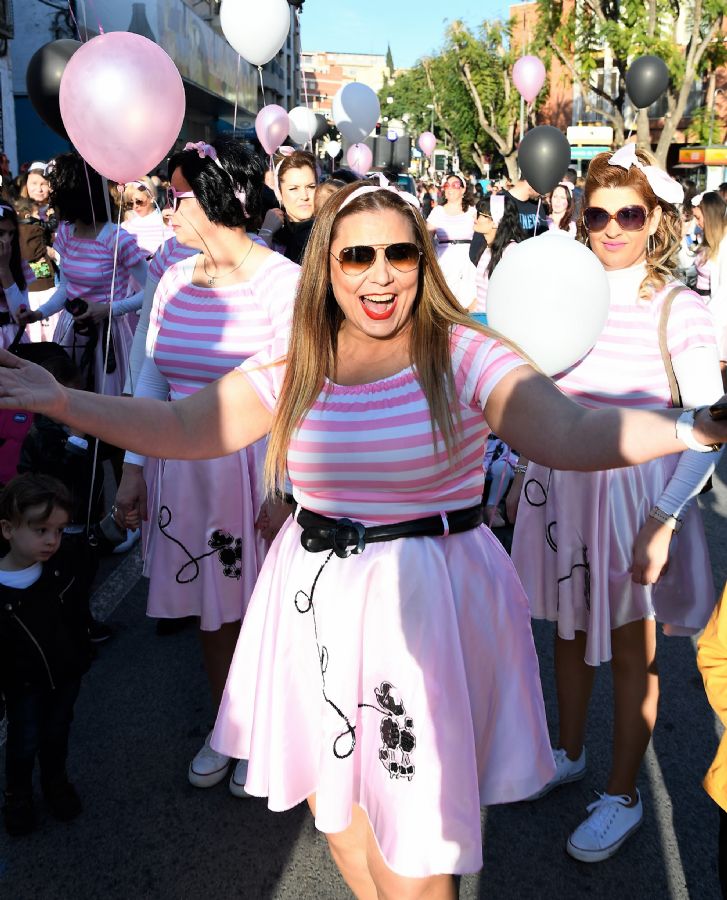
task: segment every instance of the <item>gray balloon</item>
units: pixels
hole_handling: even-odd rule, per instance
[[[523,178],[540,194],[547,194],[561,181],[569,166],[571,157],[571,148],[563,132],[553,126],[543,125],[532,129],[526,133],[520,144],[518,152],[518,162]]]
[[[650,55],[637,58],[629,68],[626,74],[626,90],[631,101],[637,109],[647,108],[658,99],[668,87],[669,79],[669,72],[667,66],[661,58]]]

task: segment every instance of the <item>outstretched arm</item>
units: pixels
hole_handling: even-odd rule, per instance
[[[174,402],[106,396],[64,388],[44,369],[0,349],[0,408],[18,408],[42,413],[79,431],[96,436],[110,444],[152,457],[184,459],[214,458],[230,454],[258,440],[268,432],[273,415],[261,402],[246,376],[238,371],[234,371],[184,400]]]
[[[575,471],[592,471],[634,465],[665,455],[685,451],[685,444],[676,437],[675,422],[683,410],[638,411],[618,408],[589,410],[569,399],[548,379],[527,366],[522,366],[505,375],[492,391],[486,403],[485,416],[492,430],[511,446],[518,448],[524,456],[550,468]],[[713,422],[704,411],[699,415],[694,431],[695,440],[705,444],[727,441],[727,421]]]

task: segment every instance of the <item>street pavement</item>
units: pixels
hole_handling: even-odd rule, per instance
[[[146,582],[141,577],[138,549],[119,563],[114,559],[94,597],[95,611],[115,628],[114,639],[100,648],[77,705],[68,770],[84,801],[83,816],[66,825],[52,820],[39,802],[41,821],[37,833],[18,840],[0,836],[0,899],[7,900],[222,900],[229,898],[260,898],[342,900],[351,896],[330,861],[323,836],[317,833],[306,807],[279,814],[268,811],[264,800],[231,797],[225,782],[210,790],[194,789],[186,780],[187,764],[202,743],[212,716],[195,628],[161,638],[145,615]],[[582,819],[595,789],[604,790],[610,753],[611,689],[609,667],[601,667],[597,676],[588,730],[589,773],[584,781],[566,787],[533,804],[523,803],[483,810],[484,870],[462,880],[460,898],[591,900],[684,898],[719,900],[716,870],[717,811],[699,784],[715,750],[721,729],[707,704],[696,665],[694,640],[660,638],[659,653],[662,689],[658,724],[639,783],[646,812],[643,826],[614,859],[594,866],[575,862],[564,851],[567,835]],[[727,462],[723,462],[712,493],[702,499],[717,586],[727,580]],[[549,717],[555,715],[551,625],[534,623]]]

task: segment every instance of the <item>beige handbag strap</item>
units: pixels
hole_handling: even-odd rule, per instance
[[[670,312],[674,299],[685,289],[683,285],[679,284],[670,291],[665,300],[661,311],[658,334],[660,350],[670,389],[672,407],[683,407],[680,391],[667,345],[667,331]]]

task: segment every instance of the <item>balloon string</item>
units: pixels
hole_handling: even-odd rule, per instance
[[[265,106],[265,92],[263,78],[263,73],[262,66],[258,66],[258,70],[260,79],[260,83],[262,92],[262,105]]]
[[[300,60],[300,69],[303,86],[305,102],[306,108],[310,108],[309,98],[307,88],[307,81],[303,66],[303,60],[302,47],[301,45]],[[298,25],[298,34],[300,34],[300,10],[299,7],[296,11],[296,17]],[[313,132],[309,130],[309,139],[311,150],[313,150]],[[305,143],[304,150],[308,143],[308,142]]]
[[[97,26],[99,34],[102,35],[105,33],[103,28],[100,22],[99,16],[93,0],[89,0],[92,12],[97,21]],[[84,10],[84,20],[85,18],[85,0],[81,0]]]
[[[236,134],[237,121],[238,111],[238,104],[240,80],[241,57],[238,53],[235,88],[235,98],[233,124],[233,138]]]
[[[72,5],[71,0],[68,0],[68,10],[71,18],[75,26],[76,31],[78,38],[80,42],[84,42],[84,38],[81,32],[79,24],[74,13]]]
[[[542,196],[539,196],[538,201],[535,220],[534,229],[534,236],[538,235],[537,234],[537,230],[538,226],[542,200]]]
[[[625,141],[625,143],[628,143],[632,135],[633,131],[633,123],[632,123]]]

